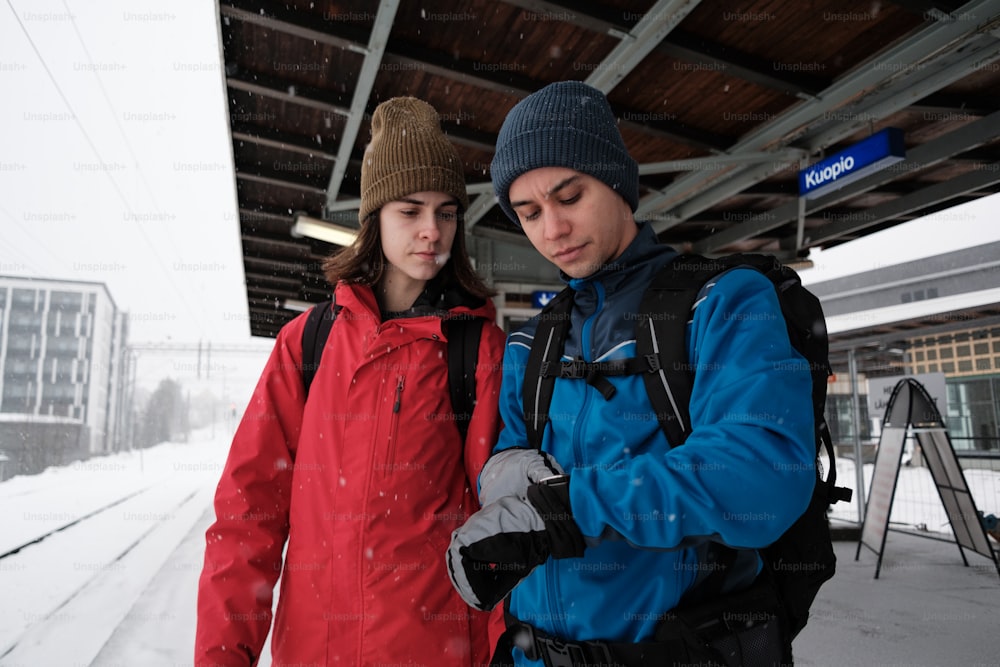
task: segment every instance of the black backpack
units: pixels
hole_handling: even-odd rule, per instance
[[[479,343],[484,319],[477,317],[454,317],[444,320],[447,333],[447,357],[450,394],[455,423],[464,443],[476,398],[476,373]],[[326,301],[314,306],[308,314],[302,336],[302,381],[307,396],[320,363],[326,341],[329,336],[333,323],[342,307],[331,301]]]
[[[825,320],[819,300],[803,286],[797,274],[769,255],[742,254],[713,259],[692,255],[678,255],[656,275],[643,297],[637,319],[636,358],[602,362],[560,361],[573,303],[573,290],[566,288],[542,310],[525,372],[524,411],[529,444],[540,449],[556,377],[584,379],[609,399],[615,390],[605,376],[641,374],[657,418],[671,445],[681,445],[691,432],[688,410],[694,378],[685,347],[686,325],[699,292],[710,278],[736,267],[752,267],[773,281],[792,345],[802,354],[811,369],[816,451],[816,482],[810,504],[800,518],[774,543],[760,552],[784,612],[789,641],[806,625],[809,609],[821,585],[833,576],[836,563],[827,515],[831,503],[850,500],[852,491],[836,485],[833,447],[824,414],[829,366]],[[723,577],[718,570],[697,585],[708,584],[718,591]],[[826,450],[832,466],[824,479],[819,458],[822,447]],[[731,555],[716,556],[720,562],[733,562],[734,550],[719,546]]]

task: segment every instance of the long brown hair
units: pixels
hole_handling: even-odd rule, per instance
[[[367,216],[356,239],[352,245],[335,252],[325,260],[322,267],[327,281],[334,286],[340,281],[375,286],[384,276],[388,262],[382,249],[379,216],[381,209],[377,209]],[[495,295],[495,291],[488,287],[472,266],[465,242],[465,231],[463,215],[460,210],[457,221],[457,227],[449,258],[438,275],[442,280],[442,286],[446,288],[455,286],[474,297],[485,299]]]

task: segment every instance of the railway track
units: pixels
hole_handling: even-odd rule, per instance
[[[104,466],[121,465],[103,474],[95,466],[58,470],[43,489],[45,480],[24,480],[23,486],[0,484],[0,525],[8,527],[6,539],[0,534],[0,588],[6,603],[0,606],[0,667],[49,664],[89,665],[115,630],[129,615],[133,606],[182,540],[211,507],[211,497],[226,450],[223,442],[192,446],[169,445],[146,451],[144,461],[108,458]]]

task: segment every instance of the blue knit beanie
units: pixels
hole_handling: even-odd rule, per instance
[[[545,167],[566,167],[589,175],[604,183],[624,198],[634,212],[638,204],[638,165],[628,152],[617,125],[616,119],[604,94],[587,84],[576,81],[565,81],[551,84],[528,96],[512,108],[501,127],[491,168],[492,184],[501,208],[516,224],[520,224],[510,204],[509,191],[511,185],[519,176],[533,169]]]

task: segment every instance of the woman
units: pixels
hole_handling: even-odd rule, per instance
[[[215,496],[216,523],[208,530],[205,566],[200,580],[195,665],[255,665],[271,624],[272,589],[282,574],[271,645],[275,665],[289,664],[342,666],[394,664],[467,667],[488,662],[487,616],[469,609],[450,586],[441,556],[453,532],[478,506],[474,484],[499,431],[497,400],[504,334],[495,324],[489,290],[474,273],[465,247],[461,215],[468,205],[461,160],[441,131],[436,110],[415,98],[394,98],[379,105],[372,117],[372,140],[366,150],[361,175],[361,230],[354,245],[327,260],[324,269],[334,288],[338,312],[306,400],[301,377],[304,313],[283,328],[239,427]],[[469,315],[486,319],[479,345],[476,402],[463,444],[451,413],[444,319]]]

